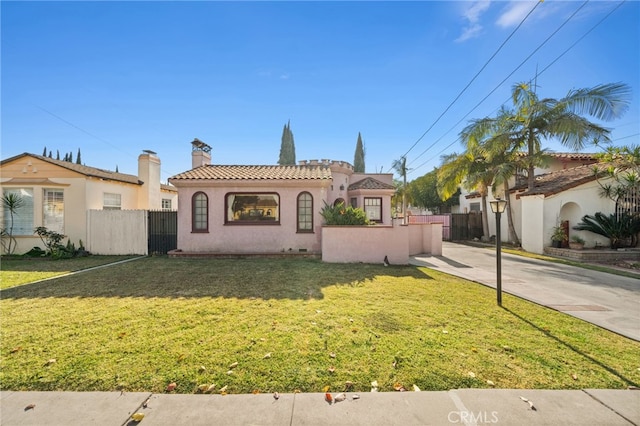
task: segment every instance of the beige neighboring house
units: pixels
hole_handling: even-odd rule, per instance
[[[20,195],[25,202],[14,217],[13,234],[17,242],[16,254],[24,253],[35,246],[43,247],[39,237],[34,234],[34,228],[42,226],[68,236],[69,240],[77,246],[80,240],[87,244],[87,211],[95,210],[176,210],[178,201],[177,190],[173,186],[161,184],[160,177],[160,160],[156,153],[146,150],[138,157],[138,175],[124,174],[29,153],[25,153],[3,160],[0,164],[0,186],[3,193],[15,193]],[[0,208],[2,229],[8,229],[10,223],[9,214]]]

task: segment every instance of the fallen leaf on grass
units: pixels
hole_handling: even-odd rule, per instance
[[[271,358],[271,353],[269,352],[270,353],[266,353],[263,357],[263,359],[267,359]]]
[[[575,374],[572,374],[572,376],[573,380],[577,380],[578,378],[579,377]]]
[[[495,386],[495,383],[493,381],[489,380],[487,380],[487,384],[490,386]]]
[[[238,362],[236,362],[232,363],[230,366],[229,364],[229,369],[232,369],[238,366]]]
[[[414,384],[413,386],[413,390],[416,392],[420,392],[421,391],[419,387],[418,386]]]
[[[328,355],[332,358],[336,358],[336,354],[332,352],[333,353],[331,353]]]
[[[227,394],[226,390],[227,391],[228,386],[226,385],[220,389],[219,393],[222,395],[226,395]]]
[[[206,371],[206,367],[203,365],[202,364],[199,368],[199,372],[204,372]]]
[[[122,332],[118,334],[118,339],[120,339],[124,338],[127,334],[126,332]]]
[[[35,409],[36,404],[31,404],[27,405],[24,409],[24,411],[26,411],[30,410]]]
[[[252,391],[253,392],[251,393],[255,395],[260,394],[260,390],[259,389],[255,389]]]
[[[21,346],[17,346],[17,347],[12,348],[10,352],[12,354],[18,352],[22,350],[22,347]]]
[[[475,373],[470,371],[469,370],[468,375],[469,377],[474,378],[476,377]]]
[[[208,384],[202,384],[198,386],[198,389],[199,391],[204,393],[205,392],[208,390],[209,386]]]
[[[334,373],[335,372],[335,368],[334,366],[330,366],[328,369],[328,370],[330,373]]]
[[[393,385],[394,390],[401,392],[407,391],[401,383],[394,383],[394,387]]]
[[[377,381],[373,381],[372,383],[371,381],[371,392],[377,392],[378,390],[378,383]]]
[[[347,389],[351,389],[349,388],[353,387],[353,382],[351,381],[346,381],[345,384],[345,388]]]
[[[45,364],[45,366],[47,366],[53,364],[57,362],[57,360],[52,358],[53,359],[49,359]]]
[[[211,384],[206,390],[205,392],[209,393],[214,391],[216,386],[216,384]]]
[[[228,375],[232,375],[233,374],[233,370],[228,370],[226,374]]]
[[[173,382],[166,386],[166,391],[170,392],[174,390],[177,386],[178,385],[174,382]]]

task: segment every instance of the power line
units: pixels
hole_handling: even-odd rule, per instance
[[[106,140],[82,128],[71,122],[48,110],[36,104],[32,104],[32,105],[55,118],[72,127],[93,138],[99,141],[108,145],[117,150],[122,152],[128,156],[133,158],[137,158],[135,155],[123,150],[117,146]],[[165,171],[161,169],[161,172],[167,175],[171,176],[176,173],[170,173]]]
[[[561,58],[572,49],[622,5],[627,0],[622,0],[619,4],[608,13],[586,32],[559,55],[541,71],[536,73],[536,77],[542,74],[546,71]],[[522,63],[503,80],[487,95],[451,128],[447,132],[434,142],[434,144],[438,142],[454,129],[459,124],[467,117],[492,94],[516,71],[533,55],[529,55]],[[415,171],[436,158],[436,157],[456,143],[458,140],[454,140],[453,142],[446,146],[434,156],[410,170]],[[543,42],[532,54],[536,52],[543,45],[583,7],[587,4],[589,0],[582,4],[562,25]],[[508,97],[503,103],[509,101]],[[425,150],[420,156],[427,152]]]
[[[539,50],[554,36],[590,1],[587,0],[577,9],[552,33],[535,49],[514,69],[499,83],[479,102],[465,115],[427,149],[425,150],[412,160],[412,164],[414,162],[423,155],[433,146],[441,140],[461,123],[466,118],[485,101],[513,75],[518,70]],[[447,146],[435,155],[438,155],[455,143],[455,139],[452,143]],[[434,158],[431,158],[427,161],[430,161]]]
[[[488,65],[524,23],[533,12],[543,1],[539,0],[536,4],[527,14],[512,32],[485,63],[469,82],[460,92],[431,125],[413,144],[405,153],[402,157],[406,157],[409,153],[439,121],[448,111],[476,79],[479,75]],[[430,148],[434,145],[432,144],[429,148]]]

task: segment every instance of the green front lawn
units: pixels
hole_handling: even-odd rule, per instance
[[[333,391],[350,390],[366,392],[376,380],[380,391],[392,391],[396,388],[431,390],[477,387],[567,389],[590,388],[623,388],[640,385],[640,344],[572,317],[504,294],[502,309],[495,305],[495,290],[424,268],[357,264],[327,264],[311,259],[176,259],[153,257],[44,282],[11,288],[0,293],[0,382],[2,390],[135,391],[164,392],[169,383],[176,383],[175,393],[196,393],[199,386],[216,384],[214,392],[244,393],[257,392],[321,392],[327,385]]]
[[[53,277],[67,274],[76,271],[91,268],[116,262],[123,260],[134,258],[136,256],[90,256],[88,257],[82,257],[66,259],[53,259],[47,258],[39,259],[24,257],[3,257],[0,261],[0,289],[4,289]]]

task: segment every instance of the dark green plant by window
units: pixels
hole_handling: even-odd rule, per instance
[[[360,208],[355,208],[351,206],[345,206],[343,202],[333,206],[330,205],[325,202],[325,204],[320,213],[325,221],[325,225],[369,225],[370,223],[365,212]]]

